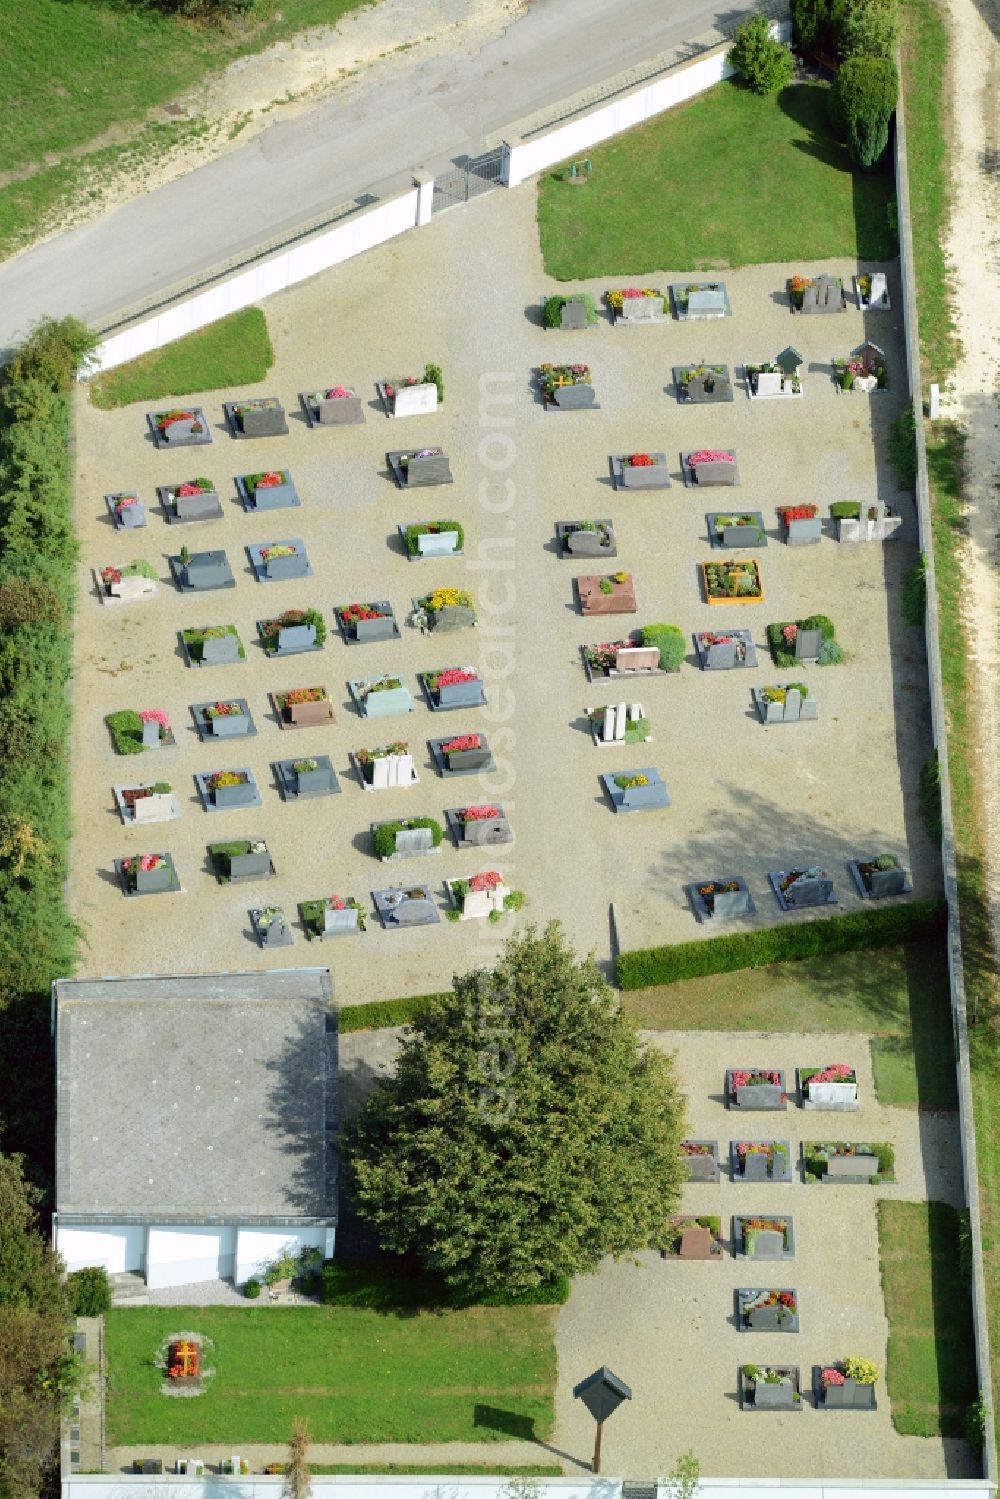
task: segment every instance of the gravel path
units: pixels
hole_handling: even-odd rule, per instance
[[[916,897],[938,892],[938,867],[917,815],[917,773],[928,747],[923,642],[900,618],[897,594],[916,542],[911,498],[899,492],[885,457],[885,431],[902,403],[903,364],[896,313],[871,320],[870,334],[885,346],[894,390],[873,397],[839,396],[822,364],[863,339],[863,316],[792,319],[780,295],[788,267],[755,267],[726,276],[736,315],[720,323],[546,334],[537,324],[537,298],[544,289],[531,188],[491,195],[268,303],[277,360],[260,393],[279,393],[291,414],[297,390],[345,380],[369,394],[377,377],[441,361],[447,400],[438,416],[391,424],[372,408],[363,427],[311,432],[293,414],[287,438],[236,444],[221,432],[220,396],[203,400],[216,429],[214,446],[165,455],[143,440],[143,407],[103,414],[78,401],[77,516],[81,547],[73,748],[75,817],[70,901],[87,937],[85,974],[331,964],[340,1003],[446,988],[456,970],[490,960],[503,929],[470,922],[396,934],[378,930],[344,941],[260,953],[249,934],[248,906],[351,894],[418,877],[434,884],[495,864],[529,898],[524,918],[563,917],[572,940],[608,961],[613,901],[624,947],[712,935],[693,921],[681,887],[690,878],[742,870],[751,880],[761,925],[779,919],[765,872],[800,861],[821,863],[833,873],[843,910],[856,908],[844,863],[856,854],[896,850],[911,868]],[[763,511],[772,529],[776,504],[877,494],[901,507],[905,532],[889,546],[786,548],[773,538],[760,557],[767,602],[732,611],[704,605],[696,565],[707,556],[704,513],[728,502]],[[757,672],[701,674],[689,659],[676,677],[636,685],[652,721],[653,743],[639,754],[594,749],[582,710],[621,697],[617,684],[587,685],[578,647],[661,619],[691,630],[748,624],[762,656]],[[347,648],[334,636],[322,653],[271,664],[255,645],[255,621],[294,604],[321,606],[387,596],[402,619],[411,595],[445,582],[474,589],[481,626],[440,643],[406,628],[398,644]],[[765,731],[750,714],[749,684],[779,680],[762,647],[766,622],[819,611],[832,615],[849,660],[837,669],[806,671],[819,696],[819,723]],[[442,810],[487,798],[504,803],[517,841],[486,861],[446,846],[437,857],[381,866],[367,852],[370,820]],[[792,339],[805,356],[805,399],[790,406],[747,402],[682,411],[666,393],[673,363],[770,357]],[[360,722],[347,702],[346,678],[391,669],[415,688],[418,668],[478,664],[490,697],[485,711]],[[634,573],[640,612],[603,622],[582,620],[573,607],[573,565],[552,554],[555,520],[609,515],[618,524],[618,564]],[[227,548],[238,588],[192,600],[163,582],[157,599],[114,612],[100,607],[90,587],[89,567],[146,556],[166,575],[165,555],[181,545]],[[609,452],[663,448],[677,473],[679,451],[706,444],[736,448],[744,480],[736,494],[674,488],[644,496],[614,494],[607,477]],[[151,505],[154,485],[206,472],[227,496],[223,521],[168,529],[154,510],[147,531],[116,535],[103,512],[105,491],[136,486]],[[554,415],[537,404],[531,373],[541,359],[584,359],[592,364],[600,412]],[[178,748],[126,761],[113,756],[101,715],[123,707],[164,707],[177,731]],[[343,795],[303,806],[282,804],[271,784],[271,759],[329,752],[343,781]],[[138,771],[173,783],[182,817],[145,832],[120,827],[110,787]],[[348,751],[406,736],[416,756],[419,786],[364,794],[348,769]],[[126,902],[110,872],[113,857],[151,847],[173,851],[185,894]],[[262,520],[244,516],[231,496],[231,474],[278,464],[292,469],[304,505]],[[266,836],[278,877],[262,885],[218,886],[206,870],[208,840]],[[436,441],[451,454],[455,485],[406,496],[384,477],[386,448]],[[669,784],[672,808],[615,819],[604,798],[598,773],[652,763]],[[187,705],[230,694],[249,698],[259,736],[236,749],[198,745]],[[427,737],[485,729],[497,756],[497,774],[444,783],[431,769]],[[452,515],[468,528],[465,561],[408,563],[397,548],[396,522]],[[182,625],[237,622],[249,659],[235,669],[186,670],[176,643]],[[338,706],[336,726],[280,735],[267,707],[267,690],[325,683]],[[205,815],[194,793],[192,772],[248,764],[255,770],[264,804],[256,810]],[[304,583],[255,584],[248,575],[243,545],[295,535],[305,538],[316,576]],[[663,287],[679,273],[669,270],[650,278]],[[850,264],[825,266],[849,278]]]

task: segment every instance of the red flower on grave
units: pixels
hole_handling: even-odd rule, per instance
[[[326,399],[335,399],[348,398],[351,393],[348,389],[342,386],[338,386],[326,391]],[[387,393],[391,393],[388,386]]]
[[[256,482],[256,487],[275,487],[285,483],[284,478],[282,473],[278,471],[270,471],[260,476]]]
[[[653,466],[653,461],[651,457],[648,453],[636,453],[629,456],[629,465],[635,467],[640,467]]]
[[[475,672],[456,668],[451,668],[443,671],[437,675],[435,686],[438,691],[443,687],[477,680]]]
[[[442,744],[442,753],[446,754],[468,750],[474,750],[482,747],[482,739],[478,733],[459,736]]]
[[[703,463],[720,462],[735,463],[735,459],[731,453],[718,450],[711,450],[705,449],[691,454],[688,459],[689,467],[694,468]]]
[[[102,569],[101,574],[102,581],[108,586],[121,582],[122,576],[120,570],[112,565],[108,565]]]
[[[488,891],[496,889],[502,882],[502,875],[496,871],[486,871],[472,876],[469,882],[470,891]]]
[[[471,821],[486,820],[491,820],[501,816],[500,809],[493,805],[481,805],[467,807],[461,810],[458,815],[463,823]]]

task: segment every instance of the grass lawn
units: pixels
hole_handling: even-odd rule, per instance
[[[833,138],[827,122],[827,86],[817,83],[792,85],[776,96],[760,97],[729,81],[592,151],[593,173],[585,186],[569,187],[560,168],[544,176],[538,190],[538,222],[546,272],[560,281],[665,270],[688,271],[765,262],[807,262],[829,257],[887,260],[898,252],[888,213],[895,194],[888,169],[871,175],[851,172],[846,148]]]
[[[556,1364],[553,1341],[554,1311],[548,1308],[481,1308],[396,1315],[325,1307],[321,1308],[136,1308],[112,1310],[106,1317],[108,1381],[107,1430],[110,1445],[287,1442],[295,1417],[307,1419],[314,1442],[410,1442],[485,1441],[549,1435]],[[202,1362],[217,1371],[197,1399],[167,1399],[160,1393],[165,1374],[151,1360],[171,1333],[195,1331],[212,1340]]]
[[[260,308],[252,307],[230,315],[210,325],[90,380],[89,389],[92,404],[106,411],[144,400],[148,401],[261,382],[273,362],[274,355],[264,314]]]
[[[904,1434],[929,1437],[964,1435],[966,1414],[977,1393],[968,1275],[962,1270],[961,1214],[943,1203],[911,1203],[882,1199],[878,1205],[879,1241],[883,1291],[889,1327],[887,1381],[894,1429]]]
[[[869,1034],[878,1099],[883,1103],[947,1110],[956,1106],[946,958],[940,945],[912,945],[846,953],[691,979],[622,994],[623,1007],[637,1024],[646,1029],[761,1031],[855,1031]]]

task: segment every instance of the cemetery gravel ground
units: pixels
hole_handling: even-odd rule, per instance
[[[380,865],[368,853],[368,822],[494,797],[509,810],[517,841],[489,858],[529,900],[520,920],[562,916],[572,941],[610,960],[609,902],[623,948],[713,934],[693,922],[681,886],[691,878],[737,870],[748,875],[762,925],[779,919],[765,872],[797,862],[820,863],[832,871],[843,911],[858,905],[844,864],[858,854],[893,850],[909,865],[917,898],[939,893],[937,866],[917,813],[917,774],[928,748],[923,639],[899,614],[899,583],[914,559],[914,511],[885,458],[885,431],[901,405],[902,357],[895,312],[870,329],[885,347],[897,390],[870,398],[838,395],[823,363],[861,341],[866,323],[855,310],[834,318],[791,318],[780,294],[787,267],[753,267],[727,277],[736,316],[717,323],[548,335],[536,324],[536,298],[543,289],[530,188],[489,197],[268,303],[276,363],[261,386],[201,398],[214,428],[214,445],[167,454],[151,447],[141,405],[103,413],[77,398],[77,522],[81,545],[73,751],[75,818],[70,901],[87,935],[81,966],[87,974],[331,963],[341,1003],[448,988],[454,971],[490,959],[504,927],[449,923],[414,933],[382,933],[372,914],[364,937],[286,949],[263,955],[249,939],[248,906],[348,894],[423,877],[435,885],[484,866],[470,851]],[[775,540],[760,554],[767,602],[732,610],[706,607],[699,595],[696,564],[708,555],[703,512],[724,505],[763,510],[773,531],[775,504],[879,495],[904,513],[904,536],[886,546],[786,548]],[[690,630],[749,624],[761,654],[759,671],[701,674],[688,658],[677,676],[630,684],[652,719],[653,743],[636,754],[594,749],[582,710],[626,695],[618,683],[587,685],[578,646],[660,619]],[[818,723],[766,730],[751,715],[749,685],[789,677],[770,666],[762,638],[767,621],[828,612],[848,656],[843,666],[805,671],[820,697]],[[806,356],[804,400],[786,405],[747,402],[685,411],[665,391],[672,363],[770,356],[792,340]],[[388,596],[402,620],[411,594],[441,582],[470,587],[479,599],[480,627],[439,641],[404,627],[400,642],[347,649],[332,626],[334,603]],[[619,565],[634,572],[640,612],[605,622],[580,619],[573,606],[573,566],[552,553],[554,520],[610,514],[618,523]],[[346,678],[384,670],[402,674],[417,698],[415,671],[468,662],[482,669],[490,706],[475,711],[360,721],[349,706]],[[238,589],[194,598],[162,581],[156,600],[116,611],[99,607],[89,568],[145,556],[159,568],[182,541],[193,549],[226,547]],[[232,475],[275,465],[290,467],[303,502],[291,529],[305,539],[316,576],[301,583],[253,584],[242,546],[287,534],[288,518],[245,516],[234,499]],[[740,490],[615,495],[606,477],[609,452],[664,447],[676,475],[679,449],[705,444],[736,447],[744,479]],[[436,416],[391,425],[374,404],[374,380],[434,359],[444,366],[446,404]],[[324,609],[331,634],[322,652],[269,662],[256,643],[254,620],[304,603]],[[601,412],[550,414],[536,402],[532,372],[541,359],[586,358],[592,365]],[[295,392],[327,379],[351,382],[371,402],[365,426],[309,432],[295,411]],[[166,708],[178,748],[126,760],[113,756],[102,716],[123,706]],[[603,797],[598,774],[637,762],[656,765],[674,797],[670,810],[615,818]],[[249,835],[266,836],[278,877],[258,885],[217,886],[205,870],[207,841]],[[154,505],[154,485],[207,472],[224,495],[224,520],[169,530]],[[173,852],[185,893],[127,902],[110,874],[113,857],[148,846]],[[410,790],[363,793],[348,769],[348,751],[406,737],[422,781]],[[180,800],[181,818],[141,833],[120,827],[110,787],[130,777],[169,779]],[[499,765],[496,775],[444,783],[431,770],[426,738],[480,728],[489,734]],[[392,445],[435,441],[450,453],[455,485],[406,495],[384,477],[384,451]],[[271,783],[270,760],[330,752],[344,794],[306,805],[282,804]],[[467,526],[466,559],[409,564],[397,549],[396,522],[453,514]],[[187,705],[222,695],[249,698],[259,735],[239,748],[198,745]],[[278,392],[290,416],[288,437],[235,444],[222,428],[223,397]],[[265,804],[249,812],[202,813],[192,772],[245,763],[254,767]],[[317,683],[328,686],[338,713],[335,727],[279,734],[266,700],[268,690]],[[239,667],[185,669],[176,634],[184,625],[237,623],[248,653]],[[150,506],[145,531],[114,533],[104,511],[104,492],[135,486]],[[822,263],[848,278],[850,262]],[[664,286],[682,267],[655,276]]]

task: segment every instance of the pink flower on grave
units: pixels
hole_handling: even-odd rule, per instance
[[[502,875],[496,871],[487,871],[472,876],[469,882],[470,891],[492,891],[502,884]]]
[[[165,730],[169,730],[169,718],[163,710],[155,709],[148,709],[139,711],[139,717],[141,722],[156,722]]]
[[[782,639],[787,643],[791,643],[795,641],[799,627],[795,623],[791,623],[784,626],[782,630]]]
[[[395,388],[392,384],[386,383],[384,386],[384,390],[387,397],[392,398],[395,394]]]
[[[845,1383],[845,1375],[837,1369],[832,1367],[826,1367],[821,1370],[820,1378],[824,1389],[833,1386],[843,1386]]]
[[[732,1070],[731,1080],[734,1097],[737,1089],[756,1083],[768,1083],[776,1085],[780,1084],[780,1074],[775,1071],[759,1069]]]
[[[152,871],[161,866],[164,861],[161,855],[157,854],[146,854],[139,856],[138,866],[141,871],[146,872]]]
[[[329,897],[327,903],[330,910],[342,910],[346,908],[346,900],[335,894]]]
[[[275,487],[279,486],[285,482],[283,474],[279,471],[270,471],[261,475],[256,482],[256,488],[265,487]]]
[[[735,463],[735,459],[731,453],[718,450],[710,450],[706,449],[692,453],[688,459],[689,467],[694,468],[703,463],[718,462]]]
[[[447,754],[454,752],[479,749],[483,746],[480,734],[468,734],[446,741],[441,747],[442,753]]]
[[[118,497],[115,503],[115,509],[119,512],[138,503],[137,495],[123,495]]]
[[[463,823],[472,821],[491,820],[501,816],[500,809],[494,805],[479,805],[462,808],[458,815]]]
[[[846,1064],[833,1064],[814,1074],[809,1078],[809,1084],[818,1083],[854,1081],[854,1069]]]
[[[435,685],[438,690],[443,687],[477,680],[475,672],[454,668],[444,670],[438,674]]]
[[[622,297],[629,299],[643,297],[645,294],[641,288],[633,287],[629,287],[622,290]]]
[[[326,399],[336,399],[347,398],[352,394],[349,390],[342,386],[338,386],[326,391]],[[392,393],[387,385],[387,393]]]
[[[589,372],[589,367],[585,364],[574,364],[570,366],[571,372],[575,375],[583,375]]]
[[[101,570],[101,578],[105,585],[109,586],[121,582],[122,578],[120,570],[116,567],[112,565],[108,565]]]

